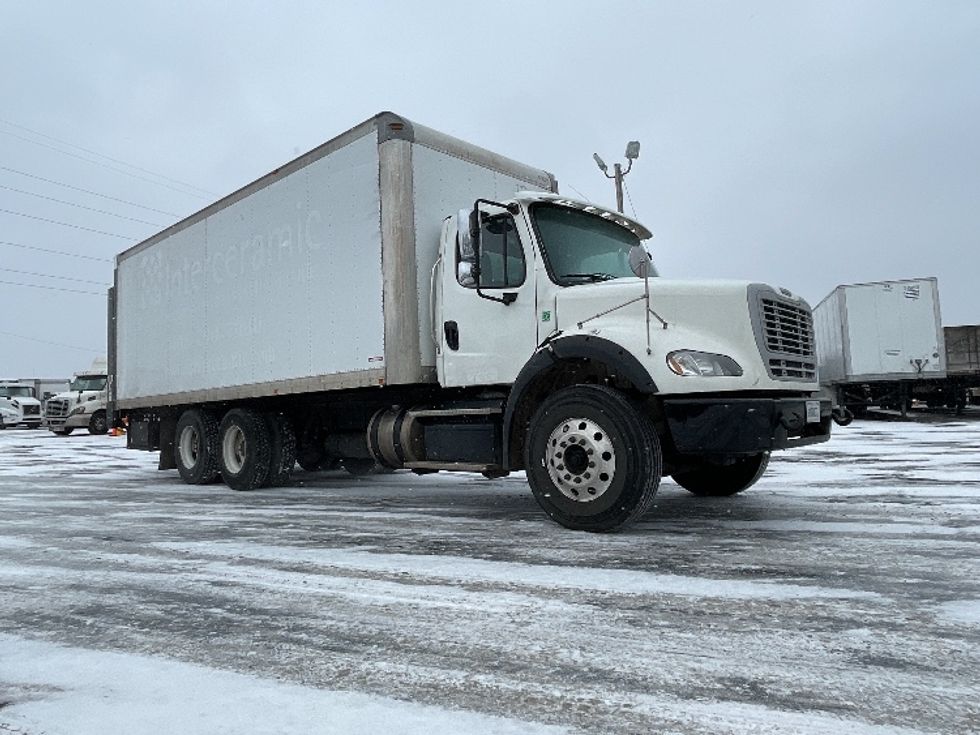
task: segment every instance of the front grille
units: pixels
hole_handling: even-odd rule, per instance
[[[23,408],[23,413],[25,416],[30,415],[40,415],[40,405],[26,405],[21,408]]]
[[[773,290],[763,287],[757,295],[753,317],[755,323],[757,342],[770,376],[779,380],[815,381],[817,377],[814,331],[812,313],[805,303],[782,297]]]
[[[66,417],[69,410],[68,401],[65,399],[49,399],[46,404],[46,414],[48,418],[57,418]]]
[[[761,302],[764,325],[764,333],[767,350],[772,353],[797,355],[804,357],[812,357],[814,353],[813,329],[812,316],[809,310],[790,303],[781,302],[762,297]]]

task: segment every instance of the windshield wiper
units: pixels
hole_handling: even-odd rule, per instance
[[[584,278],[594,282],[613,280],[618,277],[610,274],[598,272],[599,273],[571,273],[560,276],[562,278]]]

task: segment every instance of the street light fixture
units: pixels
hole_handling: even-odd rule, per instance
[[[623,179],[630,171],[635,160],[639,158],[640,146],[639,141],[630,141],[626,146],[625,156],[628,161],[628,166],[624,172],[620,163],[614,164],[614,173],[610,176],[607,166],[597,153],[593,153],[593,157],[597,164],[600,170],[604,173],[606,177],[614,180],[616,191],[617,209],[620,213],[624,213],[623,192]]]

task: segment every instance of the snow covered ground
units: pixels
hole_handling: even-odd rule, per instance
[[[221,485],[188,488],[171,472],[156,472],[154,455],[125,451],[123,439],[13,430],[0,433],[0,734],[424,733],[963,733],[980,731],[980,416],[921,423],[856,422],[823,445],[776,455],[764,480],[739,497],[698,499],[665,480],[652,513],[629,531],[613,535],[576,534],[554,525],[538,510],[521,475],[491,482],[477,475],[395,475],[367,478],[297,472],[293,487],[237,494]]]

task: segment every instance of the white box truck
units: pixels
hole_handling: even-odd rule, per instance
[[[110,408],[129,422],[129,447],[160,451],[160,469],[176,469],[188,484],[222,480],[238,491],[286,483],[297,458],[305,469],[341,465],[354,472],[374,467],[481,472],[491,477],[525,469],[534,497],[552,519],[570,528],[600,531],[620,527],[647,511],[664,473],[697,495],[729,495],[751,486],[765,470],[771,450],[827,440],[830,432],[831,402],[819,400],[811,314],[805,301],[785,289],[744,282],[671,281],[657,277],[642,242],[652,235],[642,224],[604,207],[559,196],[554,176],[388,113],[382,113],[119,255],[110,300]]]
[[[874,405],[905,410],[918,390],[931,390],[946,378],[946,361],[937,278],[931,277],[875,282],[838,286],[813,309],[819,360],[820,382],[831,389],[838,404],[859,412]]]

